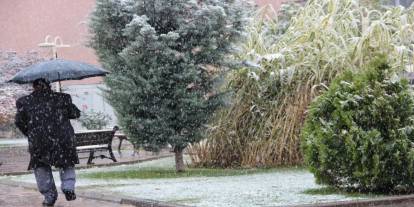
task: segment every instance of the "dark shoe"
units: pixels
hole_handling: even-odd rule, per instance
[[[70,190],[64,190],[63,192],[65,195],[67,201],[71,201],[76,199],[76,195],[74,191]]]
[[[50,203],[45,200],[42,202],[42,206],[45,207],[53,207],[54,205],[54,203]]]

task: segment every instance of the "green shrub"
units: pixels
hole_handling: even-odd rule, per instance
[[[108,115],[98,111],[98,112],[97,112],[93,110],[90,111],[81,113],[81,117],[78,119],[82,126],[89,130],[98,130],[102,129],[108,125],[111,120],[111,117]]]
[[[318,183],[330,185],[347,190],[386,193],[405,193],[414,191],[414,178],[413,174],[414,152],[413,148],[414,132],[414,105],[407,81],[398,79],[387,63],[386,58],[380,57],[375,60],[364,70],[358,73],[346,72],[334,81],[327,91],[312,103],[302,133],[302,144],[306,161],[316,178]]]

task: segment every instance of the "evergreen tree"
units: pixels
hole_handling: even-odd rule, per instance
[[[176,171],[184,171],[183,151],[189,143],[193,143],[201,140],[200,128],[205,124],[216,109],[223,103],[216,89],[216,80],[221,77],[221,69],[232,63],[229,55],[234,51],[234,43],[241,38],[245,21],[245,14],[248,9],[247,5],[241,0],[125,0],[97,0],[97,5],[91,19],[91,25],[92,38],[91,45],[96,51],[103,66],[112,72],[105,78],[105,82],[109,88],[106,92],[107,97],[117,113],[119,122],[136,147],[142,146],[149,150],[156,151],[168,144],[172,145],[176,158]]]

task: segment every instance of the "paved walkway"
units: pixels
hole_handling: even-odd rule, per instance
[[[3,182],[0,182],[0,207],[31,207],[42,206],[43,196],[33,187],[23,187]],[[27,146],[21,145],[22,144],[15,146],[0,146],[0,162],[4,163],[0,167],[0,175],[32,173],[26,170],[29,162],[29,155],[27,151]],[[132,145],[128,142],[123,142],[121,151],[117,151],[118,141],[116,138],[112,144],[114,148],[114,153],[118,162],[115,163],[108,159],[102,159],[98,158],[94,160],[94,166],[113,165],[124,164],[138,162],[142,160],[155,159],[160,157],[172,155],[168,150],[160,152],[158,155],[151,152],[141,151],[138,154],[134,154]],[[78,198],[74,201],[69,202],[65,200],[65,196],[59,191],[59,196],[55,207],[71,207],[69,206],[78,207],[88,206],[111,207],[127,207],[132,205],[123,205],[118,203],[96,200],[97,199],[82,198],[78,193]],[[89,167],[86,163],[87,159],[81,159],[80,164],[76,166],[80,168]],[[87,157],[87,154],[80,154],[79,157]]]
[[[0,175],[6,175],[12,173],[28,173],[27,168],[29,161],[29,154],[27,151],[27,146],[14,146],[6,147],[2,146],[4,147],[0,147],[0,162],[3,163],[0,167]],[[126,141],[123,142],[121,151],[116,151],[118,144],[118,139],[114,139],[112,145],[115,149],[114,150],[114,154],[118,162],[119,163],[114,163],[112,160],[106,159],[97,158],[92,161],[96,164],[91,166],[118,164],[136,162],[168,155],[173,155],[168,151],[163,151],[159,154],[155,154],[151,152],[143,151],[139,151],[139,154],[134,154],[132,144]],[[82,153],[78,156],[86,159],[80,159],[80,164],[75,167],[87,167],[87,158],[89,154]],[[108,152],[102,152],[102,154],[108,155]],[[99,155],[100,151],[94,154]]]
[[[21,187],[10,186],[8,185],[0,184],[0,206],[5,207],[31,207],[42,206],[41,204],[43,200],[43,196],[37,191]],[[81,198],[78,197],[75,201],[70,202],[66,201],[64,195],[60,193],[58,199],[54,207],[82,207],[86,206],[90,207],[94,206],[105,207],[129,207],[132,205],[125,205],[109,202],[99,201],[91,199]]]

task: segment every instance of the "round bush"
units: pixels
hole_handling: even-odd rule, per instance
[[[386,58],[382,57],[372,62],[366,69],[358,73],[346,72],[334,81],[328,90],[311,104],[302,134],[302,145],[306,161],[316,178],[318,183],[331,185],[346,190],[385,193],[406,193],[414,191],[414,176],[413,172],[414,152],[413,148],[414,134],[414,102],[407,81],[390,78],[395,76],[386,62]]]

